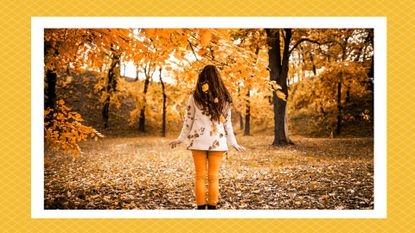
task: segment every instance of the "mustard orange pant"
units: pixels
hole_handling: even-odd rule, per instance
[[[201,205],[206,204],[206,175],[208,179],[208,204],[216,205],[218,201],[219,191],[219,170],[221,162],[223,156],[226,151],[214,151],[196,150],[192,150],[195,168],[195,190],[196,204]]]

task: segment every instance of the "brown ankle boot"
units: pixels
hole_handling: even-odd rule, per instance
[[[216,206],[216,205],[207,204],[207,209],[217,209]]]
[[[203,204],[205,205],[197,205],[197,208],[198,210],[201,209],[205,210],[207,205],[208,204]]]

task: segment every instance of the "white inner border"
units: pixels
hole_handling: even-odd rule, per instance
[[[38,218],[387,218],[386,183],[387,179],[386,152],[386,92],[386,50],[386,17],[380,17],[31,17],[31,133],[31,218]],[[44,28],[374,28],[375,73],[374,134],[374,210],[214,210],[208,211],[186,210],[44,210],[44,148],[43,115],[44,95],[43,91],[44,63],[44,42]]]

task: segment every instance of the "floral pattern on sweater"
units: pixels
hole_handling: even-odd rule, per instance
[[[187,147],[188,150],[199,150],[222,151],[228,151],[228,144],[233,145],[237,144],[232,125],[231,116],[231,108],[228,104],[224,122],[211,121],[210,116],[204,111],[203,111],[196,105],[192,94],[191,94],[188,101],[182,129],[178,139],[182,141],[189,140],[191,141]]]

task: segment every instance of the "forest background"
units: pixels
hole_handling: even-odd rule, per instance
[[[230,150],[223,165],[223,208],[373,208],[373,86],[374,76],[373,29],[289,29],[265,29],[251,28],[239,29],[191,28],[169,29],[152,28],[138,29],[45,29],[45,36],[45,158],[45,208],[188,208],[192,203],[192,166],[190,158],[184,148],[172,152],[166,143],[177,136],[181,127],[188,96],[194,87],[198,73],[207,64],[214,64],[220,69],[222,77],[234,100],[232,118],[237,139],[249,150],[242,155]],[[163,184],[170,175],[181,177],[175,184]],[[182,187],[182,192],[177,193],[177,187]]]

